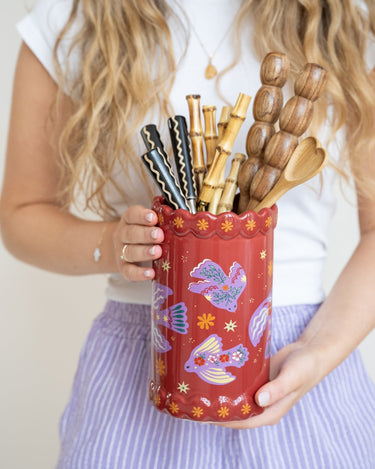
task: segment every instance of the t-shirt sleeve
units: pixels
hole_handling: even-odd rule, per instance
[[[72,0],[39,0],[31,12],[17,23],[16,27],[22,39],[35,55],[55,81],[57,81],[56,71],[54,66],[53,51],[58,36],[68,20],[72,7]],[[57,59],[64,72],[66,71],[66,61],[72,38],[77,25],[68,33],[66,38],[62,42],[58,50]],[[76,53],[73,52],[69,59],[69,69],[71,76],[67,78],[70,80],[74,79],[74,72],[76,63],[78,58]]]

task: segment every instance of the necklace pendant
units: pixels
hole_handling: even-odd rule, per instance
[[[205,77],[206,79],[210,79],[214,78],[217,74],[218,73],[216,68],[209,60],[209,63],[205,70]]]

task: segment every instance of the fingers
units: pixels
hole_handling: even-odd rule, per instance
[[[162,248],[158,245],[137,245],[127,244],[125,250],[125,258],[124,260],[128,263],[134,263],[138,262],[151,261],[160,257],[162,253]]]
[[[256,402],[263,407],[268,407],[273,405],[297,390],[300,397],[301,397],[322,379],[320,368],[319,358],[314,347],[304,346],[298,343],[293,343],[280,350],[275,356],[276,370],[271,358],[271,365],[273,376],[271,374],[271,381],[260,388],[255,395]],[[279,369],[276,368],[279,361]]]
[[[156,226],[158,219],[157,214],[153,211],[140,206],[131,206],[123,214],[115,231],[113,239],[116,259],[119,272],[129,281],[143,281],[153,279],[155,274],[151,267],[145,267],[139,264],[145,262],[149,262],[158,259],[162,254],[162,250],[159,245],[164,239],[164,234],[162,230]]]
[[[155,274],[154,269],[150,268],[145,268],[133,263],[124,262],[120,268],[120,272],[126,280],[133,282],[151,280],[154,278]]]
[[[282,418],[298,401],[300,397],[297,392],[292,392],[284,398],[273,405],[265,409],[263,413],[259,415],[246,420],[235,422],[229,422],[224,424],[220,424],[220,426],[224,426],[228,428],[239,429],[239,430],[246,429],[251,429],[267,425],[275,425],[280,422]]]
[[[301,377],[287,369],[281,371],[279,375],[275,380],[271,381],[264,386],[259,389],[255,395],[255,399],[258,405],[262,407],[267,407],[272,405],[279,401],[300,387],[302,383]]]
[[[157,221],[157,216],[155,212],[149,209],[147,209],[141,206],[132,206],[127,209],[123,214],[122,218],[126,224],[133,225],[143,225],[147,226],[156,225]]]
[[[132,225],[126,224],[121,227],[119,234],[122,243],[127,244],[158,244],[162,242],[164,238],[163,232],[160,228],[154,227],[147,227],[140,225]]]
[[[255,396],[255,400],[258,405],[264,408],[264,412],[262,414],[240,422],[229,422],[221,425],[231,428],[238,429],[247,429],[254,428],[265,425],[276,425],[286,413],[311,389],[321,380],[322,376],[320,369],[319,359],[319,355],[313,346],[305,346],[298,343],[294,343],[288,345],[275,354],[271,359],[271,380],[259,389]]]
[[[163,231],[155,226],[158,220],[156,213],[153,211],[140,206],[131,206],[126,210],[122,216],[117,234],[117,238],[124,244],[158,244],[162,242],[164,238]]]

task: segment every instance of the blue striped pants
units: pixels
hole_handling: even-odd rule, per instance
[[[357,350],[318,385],[301,399],[277,425],[250,430],[232,430],[213,425],[180,420],[156,411],[148,401],[148,380],[150,361],[150,308],[143,305],[129,305],[110,301],[101,315],[95,320],[80,357],[71,397],[60,422],[61,448],[57,469],[222,469],[375,469],[375,388],[365,371]],[[287,344],[297,339],[315,312],[317,305],[273,308],[272,354]]]

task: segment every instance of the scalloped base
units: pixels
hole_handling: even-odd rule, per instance
[[[168,393],[150,379],[149,396],[151,402],[158,410],[174,417],[188,420],[206,422],[224,422],[244,420],[260,414],[265,410],[255,403],[251,394],[244,393],[240,395],[235,399],[221,395],[219,399],[211,400],[202,396],[191,396],[187,399],[182,395],[178,393]]]

